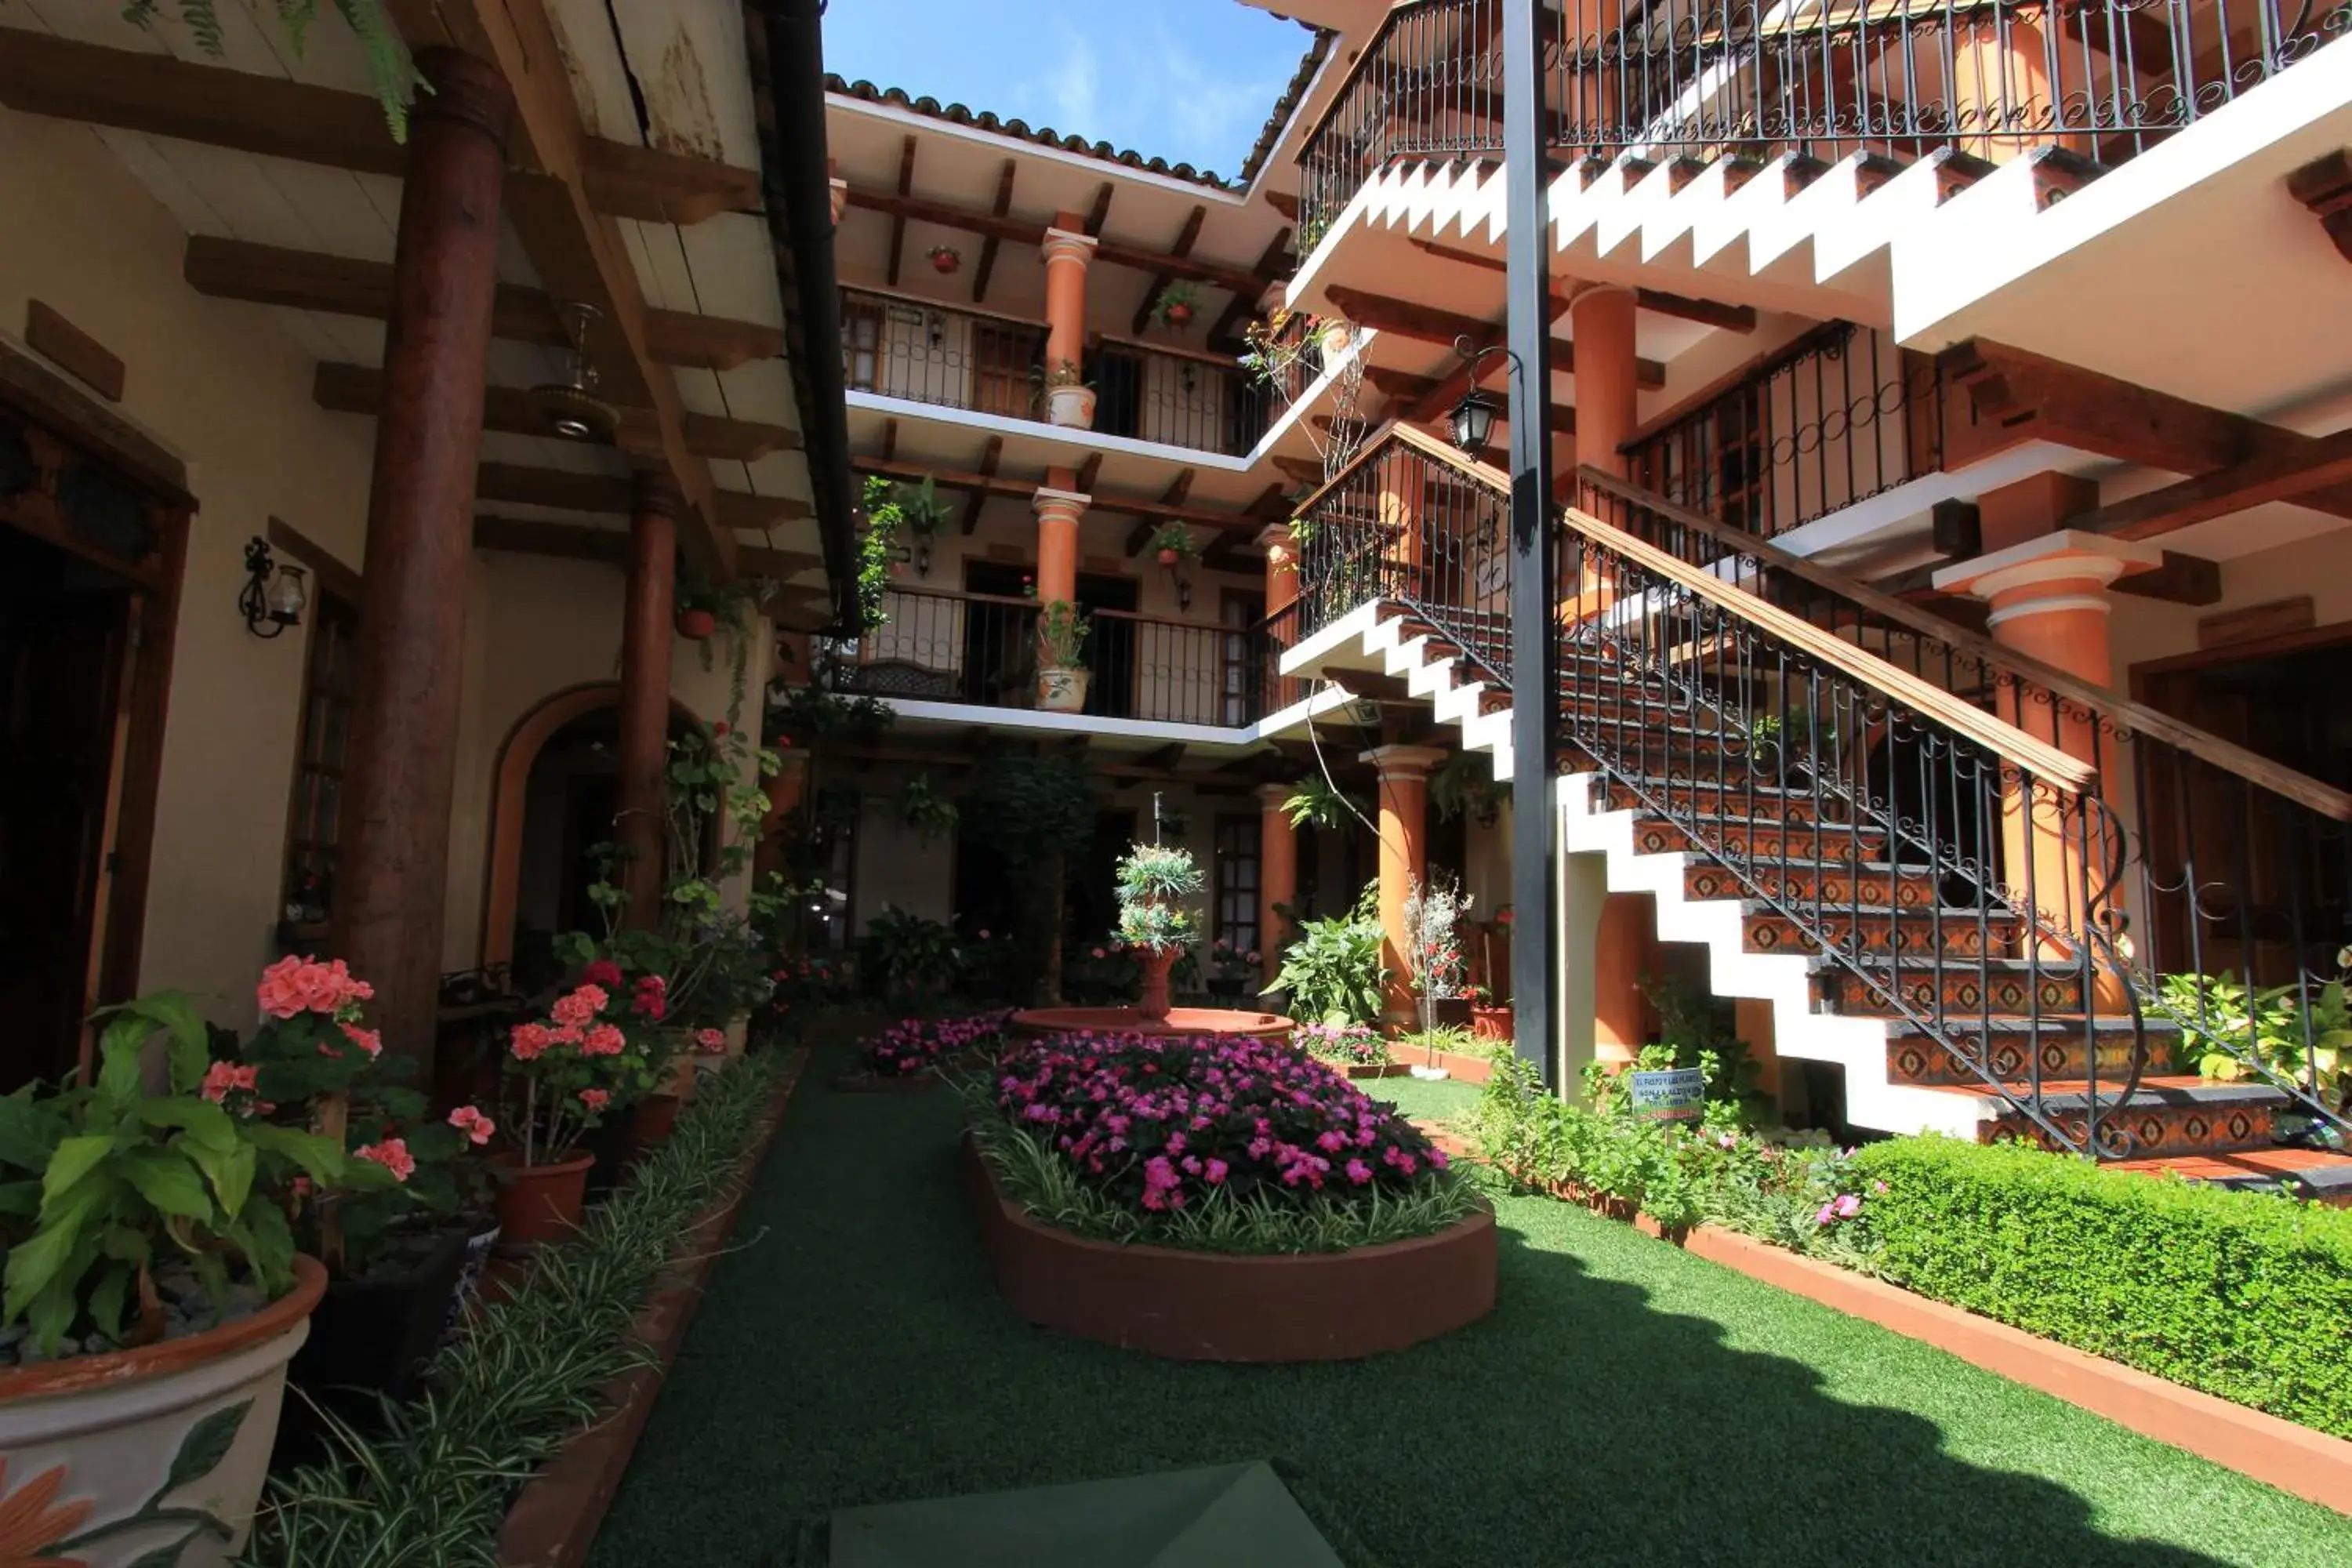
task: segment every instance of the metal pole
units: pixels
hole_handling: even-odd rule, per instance
[[[1544,0],[1504,0],[1504,131],[1507,227],[1507,275],[1509,437],[1514,784],[1512,975],[1516,1053],[1539,1068],[1546,1083],[1558,1088],[1554,951],[1557,931],[1553,783],[1558,686],[1552,634],[1554,558],[1549,417],[1550,374],[1549,227],[1546,210]]]

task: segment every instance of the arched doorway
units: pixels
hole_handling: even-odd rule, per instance
[[[555,692],[519,721],[501,747],[495,768],[479,951],[483,965],[544,966],[547,939],[556,932],[597,927],[585,890],[595,876],[591,848],[611,838],[617,799],[617,683],[600,682]],[[670,715],[673,739],[699,721],[673,698]]]

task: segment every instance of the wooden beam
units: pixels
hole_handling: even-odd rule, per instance
[[[1166,272],[1154,272],[1146,288],[1132,321],[1130,334],[1140,335],[1150,321],[1161,291],[1170,286],[1171,279]],[[1170,253],[1178,258],[1190,257],[1206,216],[1206,205],[1194,205],[1181,227]]]
[[[2068,529],[2132,540],[2146,539],[2274,501],[2299,501],[2310,491],[2352,480],[2352,427],[2308,441],[2309,446],[2283,445],[2270,453],[2107,505],[2065,522]]]
[[[748,546],[741,549],[738,566],[746,576],[763,577],[779,581],[824,568],[822,557],[806,553]]]
[[[885,419],[882,446],[882,454],[886,460],[895,458],[898,432],[898,421],[894,417]]]
[[[2208,559],[2167,550],[2159,567],[2152,571],[2126,574],[2112,584],[2117,592],[2190,605],[2208,605],[2219,603],[2222,594],[2221,563]]]
[[[1001,462],[1004,442],[1003,437],[1000,435],[989,437],[975,476],[984,481],[993,479]],[[967,536],[972,534],[989,492],[985,489],[975,488],[967,498],[961,521],[961,532]]]
[[[854,468],[886,478],[919,482],[928,476],[940,488],[1028,501],[1040,483],[953,470],[934,470],[915,463],[884,460],[876,457],[853,457]],[[1087,510],[1185,522],[1215,529],[1256,531],[1265,521],[1243,513],[1097,493],[1092,499]]]
[[[184,252],[183,277],[198,292],[211,297],[385,321],[390,310],[392,268],[386,264],[205,236],[191,237]],[[662,363],[724,370],[782,353],[782,330],[760,323],[651,309],[646,314],[646,346],[649,355]],[[493,322],[494,335],[506,340],[563,347],[569,341],[553,300],[541,290],[503,284],[498,289]]]
[[[1288,222],[1294,225],[1297,222],[1300,208],[1297,195],[1292,193],[1269,190],[1264,193],[1267,204]]]
[[[1955,468],[2023,440],[2042,439],[2122,460],[2194,476],[2263,458],[2310,462],[2319,443],[2315,438],[1990,341],[1969,339],[1938,355],[1938,374],[1954,392],[1964,394],[1976,420],[1952,419],[1946,466]],[[2338,483],[2297,492],[2297,503],[2332,515],[2352,517],[2352,487]]]
[[[899,286],[906,226],[908,216],[904,210],[892,213],[887,269],[887,282],[893,288]],[[897,195],[903,200],[910,196],[918,143],[916,135],[909,133],[904,136],[896,183]]]
[[[1182,505],[1187,499],[1197,470],[1187,468],[1179,473],[1163,492],[1160,500],[1165,505]],[[1148,544],[1157,523],[1148,519],[1139,519],[1130,530],[1125,541],[1125,552],[1131,557],[1139,556]]]
[[[405,151],[393,142],[374,98],[143,50],[115,49],[24,29],[0,28],[0,104],[25,111],[345,170],[398,177],[405,173]],[[758,170],[583,135],[577,163],[584,197],[596,213],[655,222],[693,224],[724,211],[758,211],[761,200]]]
[[[627,531],[604,529],[539,520],[482,515],[476,518],[473,538],[475,548],[600,563],[623,569],[626,565],[629,540]]]
[[[1097,479],[1103,460],[1103,456],[1099,451],[1090,454],[1076,471],[1074,478],[1075,489],[1077,493],[1086,494],[1090,493]]]
[[[1177,742],[1167,744],[1139,754],[1136,761],[1138,766],[1157,772],[1172,772],[1180,763],[1186,750],[1186,742]]]
[[[2291,172],[2285,181],[2289,194],[2314,215],[2342,258],[2352,261],[2352,153],[2339,148]]]
[[[1328,292],[1333,302],[1352,323],[1448,348],[1465,337],[1476,345],[1499,340],[1500,325],[1485,320],[1344,286],[1332,286]],[[1637,385],[1653,390],[1664,384],[1665,368],[1660,362],[1637,357],[1635,363]],[[1555,370],[1574,374],[1575,356],[1572,340],[1554,339]]]
[[[1636,289],[1636,308],[1743,333],[1753,332],[1758,322],[1755,308],[1696,299],[1643,287]],[[1455,248],[1431,240],[1416,238],[1410,242],[1417,248],[1440,258],[1502,274],[1507,268],[1501,258]],[[1555,286],[1555,293],[1572,288],[1572,280],[1565,280]]]
[[[847,197],[851,205],[898,217],[933,223],[1027,246],[1041,245],[1046,226],[926,198],[850,186]],[[1253,273],[1235,267],[1180,257],[1106,238],[1098,238],[1094,260],[1149,272],[1160,272],[1253,294],[1263,287]]]
[[[688,413],[682,420],[681,435],[685,449],[697,457],[751,462],[777,451],[800,448],[801,434],[786,426]],[[383,374],[376,367],[322,362],[314,370],[314,403],[330,411],[374,416],[382,412]],[[486,391],[485,429],[557,439],[527,388],[492,386]],[[660,437],[653,409],[619,408],[619,423],[609,444],[630,451],[653,455],[660,451]]]
[[[984,303],[1001,241],[1000,237],[992,235],[984,238],[980,257],[976,267],[971,298],[975,304]],[[991,210],[993,216],[1002,220],[1009,214],[1018,166],[1015,160],[1009,158],[1003,163],[996,191]]]
[[[478,467],[476,498],[485,501],[626,516],[632,505],[632,483],[626,476],[486,461]],[[723,528],[761,530],[811,515],[809,502],[790,497],[765,497],[735,490],[716,491],[719,521]]]
[[[1115,195],[1115,187],[1112,182],[1105,181],[1099,185],[1087,215],[1084,231],[1089,237],[1099,237],[1107,222]]]
[[[1236,345],[1231,335],[1243,318],[1255,312],[1258,300],[1266,287],[1280,279],[1287,269],[1293,230],[1286,226],[1272,238],[1252,271],[1259,282],[1256,289],[1247,293],[1236,292],[1207,335],[1205,344],[1215,351]]]
[[[1327,478],[1321,459],[1276,454],[1268,458],[1276,468],[1297,483],[1317,487],[1322,486]]]

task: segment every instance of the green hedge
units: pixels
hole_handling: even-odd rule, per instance
[[[2352,1437],[2352,1212],[2121,1173],[2028,1149],[1925,1137],[1866,1146],[1855,1157],[1864,1178],[1887,1184],[1866,1199],[1886,1274],[1919,1293],[2101,1356],[2342,1436]]]

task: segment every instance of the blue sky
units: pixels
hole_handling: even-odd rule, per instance
[[[998,114],[1234,176],[1312,38],[1305,28],[1236,0],[831,0],[824,23],[826,68],[844,76]]]

